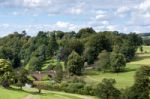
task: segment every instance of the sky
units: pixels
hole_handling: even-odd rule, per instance
[[[140,33],[143,32],[150,32],[150,0],[0,0],[0,36],[4,36],[10,33],[12,33],[16,31],[20,32],[24,30],[26,30],[27,34],[32,35],[36,35],[38,31],[50,31],[54,30],[71,31],[75,31],[77,32],[80,28],[91,27],[95,30],[98,31],[117,31],[125,33],[134,32]]]

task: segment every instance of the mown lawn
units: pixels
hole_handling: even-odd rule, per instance
[[[143,48],[143,52],[146,53],[150,53],[150,46],[142,46]],[[139,50],[138,48],[137,53],[141,53],[140,48]]]
[[[131,86],[134,82],[134,76],[137,69],[141,67],[139,66],[146,65],[150,65],[150,53],[137,53],[137,54],[134,60],[128,63],[127,64],[125,72],[120,73],[116,74],[118,73],[106,73],[100,72],[93,70],[86,70],[86,76],[84,76],[84,78],[86,82],[94,85],[97,84],[102,81],[102,79],[106,78],[110,79],[109,78],[115,79],[116,81],[116,87],[121,88],[125,88]],[[150,46],[143,46],[144,51],[150,52]]]
[[[21,91],[15,88],[16,89],[12,88],[14,89],[5,89],[1,87],[0,88],[0,99],[97,99],[96,97],[86,96],[81,95],[73,94],[63,92],[49,91],[45,91],[47,90],[42,91],[42,94],[38,94],[37,91],[37,89],[31,88],[24,88],[24,91]]]
[[[131,86],[134,82],[134,76],[136,69],[140,67],[140,65],[131,64],[127,64],[127,67],[125,72],[121,73],[108,73],[100,72],[93,70],[89,70],[85,73],[87,74],[84,79],[85,79],[86,82],[91,84],[95,84],[94,85],[99,83],[100,82],[105,78],[111,79],[110,78],[117,80],[116,81],[116,87],[121,88],[123,88]]]

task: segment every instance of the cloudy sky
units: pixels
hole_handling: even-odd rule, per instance
[[[37,31],[43,30],[44,31],[58,30],[69,31],[73,31],[71,30],[77,31],[81,28],[86,27],[93,27],[96,31],[113,30],[118,30],[118,31],[127,33],[130,32],[150,32],[150,0],[0,0],[0,36],[2,36],[6,35],[15,31],[19,31],[26,30],[29,35],[36,35]]]

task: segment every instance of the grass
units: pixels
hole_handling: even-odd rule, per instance
[[[24,91],[22,91],[16,88],[6,89],[5,89],[1,87],[0,88],[0,99],[96,99],[96,97],[86,96],[74,94],[66,93],[64,92],[50,91],[43,90],[42,93],[43,94],[38,94],[37,91],[37,89],[31,88],[24,88]]]
[[[100,72],[93,70],[86,70],[86,76],[85,74],[84,78],[86,82],[94,85],[97,84],[103,80],[101,79],[107,78],[111,78],[115,79],[117,83],[116,82],[116,87],[121,88],[125,88],[131,86],[134,82],[134,76],[136,71],[140,66],[145,65],[150,65],[150,46],[143,46],[144,51],[147,51],[147,53],[141,53],[137,52],[137,54],[134,60],[129,63],[128,62],[126,68],[125,72],[119,73],[118,74],[114,73],[106,73]]]
[[[24,93],[26,92],[16,90],[6,89],[0,87],[0,99],[23,99],[23,96],[24,98],[27,94],[28,96],[28,93]]]
[[[94,85],[98,84],[100,82],[105,78],[111,79],[109,78],[115,79],[117,83],[116,82],[116,87],[121,88],[123,88],[131,86],[134,82],[134,77],[135,71],[138,67],[139,68],[140,65],[131,64],[127,64],[127,66],[126,71],[122,73],[117,73],[119,74],[115,73],[106,73],[100,72],[93,70],[89,70],[85,73],[87,74],[84,79],[85,79],[86,82]]]
[[[131,64],[135,64],[146,65],[150,65],[150,53],[144,53],[142,54],[138,54],[132,62],[129,63]]]
[[[145,52],[150,53],[150,46],[142,46],[143,48],[143,52]],[[141,53],[139,48],[137,51],[137,53]]]

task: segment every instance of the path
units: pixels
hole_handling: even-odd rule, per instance
[[[28,95],[23,98],[24,99],[32,99],[32,95]]]

